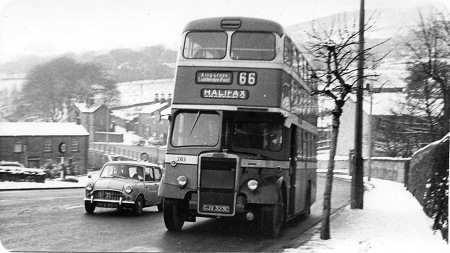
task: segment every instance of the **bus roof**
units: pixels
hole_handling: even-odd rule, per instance
[[[208,31],[225,30],[253,31],[268,32],[272,32],[276,33],[281,36],[285,33],[281,25],[273,21],[263,19],[244,17],[216,17],[214,18],[208,18],[196,20],[190,22],[184,27],[183,32],[192,31],[202,31],[206,30]]]

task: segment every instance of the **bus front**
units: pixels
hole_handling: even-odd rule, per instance
[[[279,25],[270,21],[242,18],[223,19],[214,18],[191,22],[187,25],[183,34],[183,43],[178,56],[176,80],[172,106],[171,119],[165,163],[165,171],[158,195],[164,197],[164,219],[166,227],[173,231],[180,231],[185,221],[195,221],[197,217],[233,217],[260,221],[264,232],[274,236],[278,234],[282,222],[286,221],[289,212],[287,203],[290,193],[288,188],[291,183],[292,167],[292,141],[295,134],[290,126],[297,119],[284,109],[282,104],[290,98],[290,88],[285,87],[286,80],[282,70],[283,55],[281,50],[283,31]]]

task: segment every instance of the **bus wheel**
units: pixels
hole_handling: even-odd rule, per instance
[[[85,201],[85,211],[90,214],[94,213],[95,207],[96,207],[95,204],[88,202],[90,201]]]
[[[282,192],[280,189],[278,199],[278,203],[274,205],[265,206],[262,208],[261,219],[261,225],[262,233],[268,237],[275,238],[279,235],[283,221],[285,221],[285,217],[286,213],[285,210],[286,208]]]
[[[306,206],[305,213],[305,218],[311,214],[311,185],[309,184],[306,195],[305,208]]]
[[[164,217],[164,221],[166,228],[170,231],[179,231],[181,230],[183,225],[184,225],[184,218],[182,206],[182,201],[177,199],[170,199],[164,198],[163,202],[164,204],[163,211]]]

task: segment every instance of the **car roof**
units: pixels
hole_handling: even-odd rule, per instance
[[[111,161],[104,164],[125,164],[134,165],[149,166],[160,167],[159,165],[152,163],[141,161]]]

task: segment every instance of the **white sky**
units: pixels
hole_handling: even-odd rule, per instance
[[[269,19],[279,22],[282,26],[287,26],[340,12],[358,10],[361,0],[0,0],[0,62],[19,54],[25,54],[52,55],[67,52],[80,52],[92,50],[107,50],[115,48],[135,48],[163,44],[172,49],[177,49],[179,36],[184,25],[191,20],[208,17],[219,16],[245,16]],[[376,9],[405,6],[410,7],[421,4],[438,1],[446,4],[450,8],[450,0],[365,0],[367,9]]]

